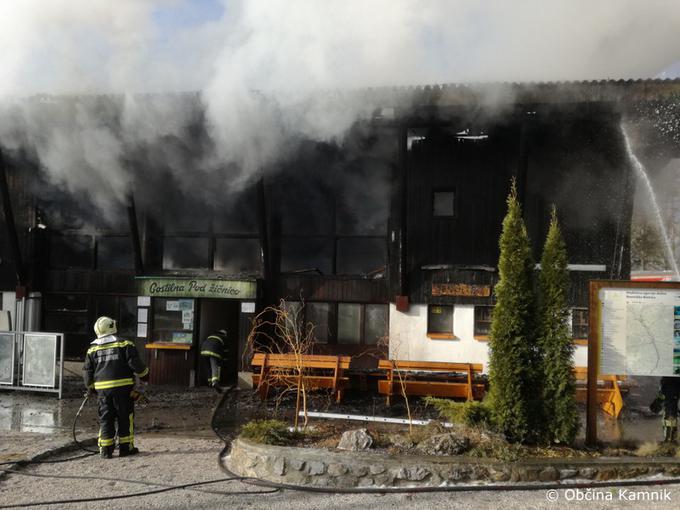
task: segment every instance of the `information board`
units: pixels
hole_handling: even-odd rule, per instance
[[[665,376],[680,375],[680,289],[664,288],[602,288],[598,289],[600,306],[600,363],[599,372],[605,374],[619,374],[643,376]]]

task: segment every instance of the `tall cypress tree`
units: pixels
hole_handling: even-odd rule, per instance
[[[490,339],[489,378],[489,400],[493,420],[497,428],[511,441],[523,441],[532,440],[536,438],[535,422],[537,403],[542,393],[536,388],[538,363],[534,318],[535,307],[532,282],[533,266],[530,244],[514,180],[507,200],[508,210],[503,222],[500,240],[499,280],[495,288],[496,304],[493,312]]]
[[[568,297],[569,282],[566,247],[559,226],[555,208],[553,207],[550,225],[542,255],[539,282],[539,311],[538,315],[539,343],[543,355],[542,366],[544,376],[543,386],[544,423],[549,440],[562,443],[572,443],[578,430],[579,420],[575,392],[574,376],[572,371],[574,346],[571,337],[568,321],[569,316]]]

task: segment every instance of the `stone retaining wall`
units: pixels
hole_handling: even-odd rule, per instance
[[[680,459],[670,458],[648,459],[638,458],[540,459],[505,463],[493,460],[464,457],[430,457],[382,454],[378,452],[342,452],[323,449],[285,447],[257,444],[240,438],[233,442],[227,465],[232,472],[242,476],[255,477],[274,482],[332,488],[429,487],[476,481],[507,482],[554,482],[560,480],[599,480],[626,479],[655,474],[670,476],[680,476]]]

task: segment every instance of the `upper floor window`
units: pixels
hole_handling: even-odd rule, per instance
[[[454,190],[451,189],[447,190],[435,190],[433,193],[433,217],[455,217],[455,194]]]

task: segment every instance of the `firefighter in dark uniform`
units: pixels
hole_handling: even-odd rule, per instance
[[[131,393],[134,387],[136,376],[147,382],[149,370],[140,358],[133,342],[117,337],[116,321],[108,317],[101,317],[95,322],[94,330],[97,336],[88,350],[83,368],[85,383],[89,391],[98,395],[98,413],[100,425],[98,444],[102,458],[111,458],[115,445],[116,429],[117,431],[120,457],[136,454],[139,450],[134,447],[134,401]]]
[[[216,391],[220,393],[224,392],[224,388],[220,385],[221,377],[221,370],[228,351],[227,344],[227,330],[221,329],[210,335],[202,342],[200,354],[209,366],[209,374],[208,382]]]
[[[678,403],[680,399],[680,377],[669,377],[661,377],[660,388],[660,392],[663,396],[663,406],[664,414],[663,418],[664,442],[674,442],[677,440],[678,428]]]

